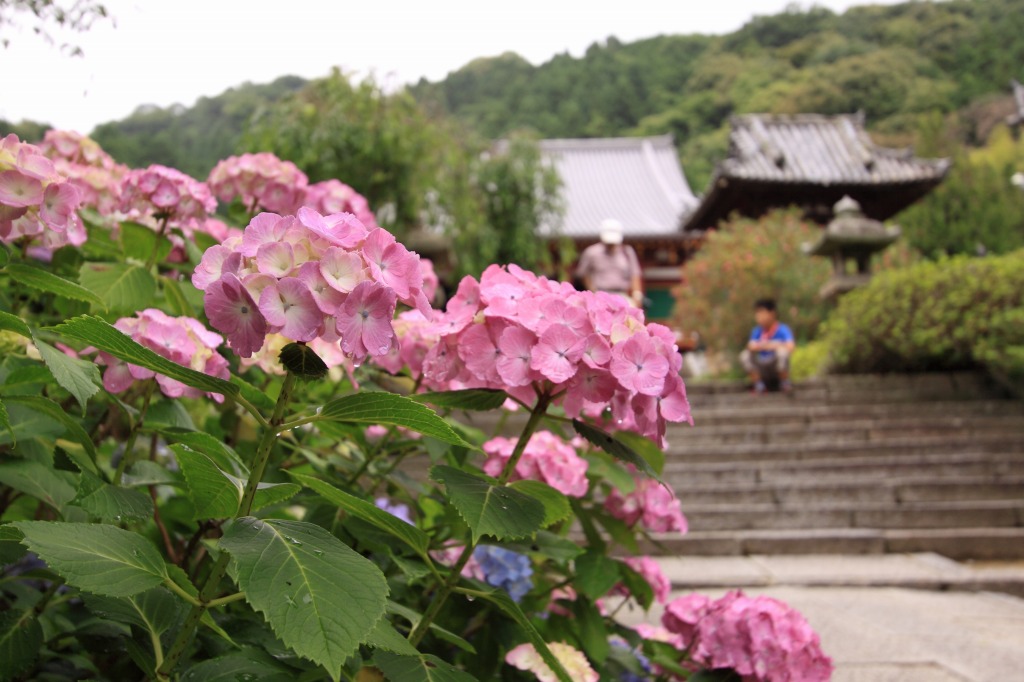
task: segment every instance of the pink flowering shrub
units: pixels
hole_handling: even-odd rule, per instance
[[[322,214],[351,213],[370,231],[378,226],[375,217],[366,199],[351,187],[336,179],[332,179],[306,186],[302,204]]]
[[[549,431],[543,430],[533,434],[516,466],[510,480],[537,480],[543,482],[570,497],[583,497],[588,491],[588,482],[586,476],[588,462],[578,455],[574,447]],[[491,476],[498,476],[511,456],[518,439],[497,437],[484,443],[482,447],[488,457],[483,466],[484,471]]]
[[[574,682],[597,682],[600,676],[591,666],[586,656],[580,651],[569,644],[557,642],[549,642],[548,646],[553,654],[563,666]],[[514,648],[507,653],[505,659],[506,663],[521,670],[533,673],[539,682],[558,682],[558,679],[541,657],[534,646],[528,642]]]
[[[224,342],[221,336],[207,330],[198,320],[188,317],[172,317],[157,309],[150,308],[139,312],[136,316],[118,319],[114,326],[140,344],[173,362],[221,379],[229,379],[228,362],[216,350]],[[136,382],[154,378],[163,394],[170,398],[186,397],[197,398],[204,394],[180,382],[145,368],[126,363],[102,351],[97,354],[97,364],[106,367],[103,376],[104,388],[113,393],[123,393]],[[222,395],[206,394],[219,402],[223,400]]]
[[[537,395],[546,394],[562,406],[568,417],[599,416],[607,408],[620,429],[633,430],[664,444],[665,422],[690,421],[690,411],[679,370],[682,362],[672,331],[659,324],[645,324],[642,311],[629,305],[623,298],[602,292],[578,292],[569,283],[551,281],[512,265],[506,267],[490,266],[478,281],[466,276],[437,322],[441,338],[424,359],[423,384],[437,390],[465,387],[504,389],[525,404],[532,404]]]
[[[218,163],[209,174],[207,183],[216,197],[227,203],[238,197],[251,214],[260,210],[284,214],[294,214],[305,202],[308,177],[292,163],[280,159],[272,153],[264,152],[230,157]]]
[[[639,574],[651,586],[656,603],[665,603],[671,592],[671,582],[664,573],[659,563],[654,558],[647,556],[625,557],[622,561]],[[616,594],[629,595],[628,589],[621,585],[616,588]]]
[[[117,163],[92,139],[71,131],[51,130],[46,133],[40,147],[46,156],[52,160],[58,172],[78,188],[82,196],[82,205],[94,208],[100,214],[106,216],[114,213],[120,208],[120,184],[129,170],[126,166]]]
[[[233,237],[205,252],[191,279],[194,286],[205,292],[204,305],[212,326],[225,334],[230,347],[241,357],[248,357],[261,349],[268,334],[278,333],[295,342],[309,342],[319,338],[330,344],[340,343],[341,350],[359,364],[368,356],[385,356],[398,344],[392,324],[398,300],[429,314],[430,310],[422,291],[422,276],[416,255],[397,242],[392,234],[380,228],[368,230],[353,215],[344,213],[325,216],[305,207],[295,216],[281,216],[270,212],[257,215],[245,229],[241,238]]]
[[[152,164],[148,169],[136,169],[129,172],[122,182],[120,211],[129,218],[155,227],[164,225],[181,228],[187,237],[198,227],[203,226],[208,216],[216,210],[216,201],[206,185],[175,169]]]
[[[668,630],[680,636],[692,662],[703,668],[728,668],[737,672],[745,682],[825,682],[831,678],[832,662],[821,650],[819,637],[800,614],[780,601],[765,596],[751,597],[734,590],[717,601],[697,594],[678,598],[667,605],[662,621]]]
[[[37,146],[21,142],[12,134],[0,140],[0,241],[8,244],[18,242],[49,251],[69,244],[77,246],[85,242],[86,233],[77,212],[82,196],[78,188],[59,173],[54,165]]]
[[[639,525],[651,532],[672,532],[687,533],[688,525],[682,512],[680,503],[671,490],[654,480],[646,478],[636,479],[635,489],[625,494],[617,488],[613,489],[605,500],[605,508],[613,516],[621,520],[629,526]]]

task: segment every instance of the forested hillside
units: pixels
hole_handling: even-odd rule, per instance
[[[529,127],[546,137],[595,136],[674,133],[690,181],[698,191],[703,188],[714,162],[725,152],[729,114],[753,112],[794,113],[798,112],[843,113],[863,109],[873,131],[895,142],[910,142],[920,114],[934,111],[949,113],[993,96],[1005,98],[1011,77],[1024,78],[1024,0],[955,0],[948,2],[910,2],[896,5],[855,7],[840,15],[820,7],[755,18],[736,32],[722,36],[665,36],[624,44],[613,38],[592,46],[581,59],[562,54],[537,67],[512,54],[474,61],[437,83],[421,81],[411,89],[419,100],[460,118],[490,137],[499,137],[516,128]],[[974,126],[963,129],[965,141],[978,142]]]

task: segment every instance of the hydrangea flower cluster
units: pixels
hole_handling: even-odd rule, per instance
[[[92,139],[72,131],[50,130],[46,134],[40,146],[44,154],[53,161],[58,172],[68,178],[82,193],[82,205],[91,207],[104,216],[114,214],[120,207],[120,184],[129,171],[126,166],[119,164]]]
[[[216,201],[206,185],[175,169],[155,164],[145,169],[134,169],[127,174],[122,182],[120,211],[129,218],[155,226],[152,221],[180,228],[188,239],[195,229],[204,227],[209,214],[216,210]]]
[[[392,374],[398,374],[404,368],[408,368],[412,377],[419,377],[423,370],[423,363],[428,352],[438,342],[439,336],[435,322],[428,318],[419,310],[402,311],[393,322],[393,327],[400,343],[393,347],[388,354],[375,359],[376,364]]]
[[[304,203],[308,178],[295,164],[281,159],[269,152],[233,156],[219,162],[208,176],[207,183],[217,198],[227,203],[238,197],[252,214],[260,209],[281,214],[294,214]],[[341,211],[330,211],[327,213],[336,213]]]
[[[574,682],[598,682],[600,676],[590,665],[586,657],[582,652],[570,645],[558,642],[550,642],[547,646]],[[558,682],[557,678],[532,644],[524,643],[514,648],[507,653],[505,659],[506,663],[521,670],[533,673],[539,682]]]
[[[296,217],[261,212],[245,229],[241,238],[233,237],[207,250],[192,276],[192,283],[204,293],[205,310],[213,327],[226,335],[230,347],[244,359],[261,350],[268,334],[278,333],[295,342],[310,342],[318,338],[333,345],[340,341],[341,350],[357,363],[369,356],[386,356],[398,342],[392,324],[397,301],[416,307],[426,316],[431,310],[422,291],[422,277],[417,254],[408,251],[388,232],[379,227],[369,232],[353,215],[345,213],[324,216],[309,208],[300,208]]]
[[[543,482],[570,497],[583,497],[588,491],[588,481],[586,477],[588,462],[579,456],[573,446],[549,431],[541,430],[532,435],[510,479],[515,480],[529,479]],[[498,477],[513,453],[518,439],[502,437],[496,437],[484,443],[482,448],[488,457],[483,466],[484,471],[491,476]]]
[[[616,488],[611,491],[605,501],[605,508],[613,516],[632,526],[639,522],[649,532],[672,532],[687,533],[688,524],[681,511],[680,503],[671,490],[652,479],[641,478],[636,480],[635,489],[625,494]]]
[[[744,682],[824,682],[830,679],[833,665],[821,648],[819,638],[801,614],[779,601],[765,596],[751,597],[734,590],[717,601],[697,594],[678,598],[667,605],[662,621],[668,630],[681,636],[691,661],[707,669],[728,668],[736,671]]]
[[[196,319],[189,317],[172,317],[157,309],[147,309],[140,312],[134,317],[118,319],[114,326],[141,345],[178,364],[206,374],[226,380],[230,378],[228,363],[216,350],[224,340],[221,336],[208,330]],[[97,357],[97,363],[106,367],[103,376],[104,388],[113,393],[119,393],[128,389],[134,382],[154,378],[164,395],[171,398],[203,396],[202,392],[148,369],[127,363],[101,351]],[[223,396],[209,392],[208,396],[219,402],[223,402]]]
[[[613,648],[622,650],[631,656],[636,659],[637,663],[641,670],[642,674],[635,673],[627,670],[620,673],[619,678],[619,682],[647,682],[650,678],[650,674],[655,670],[650,661],[642,652],[639,646],[635,647],[622,637],[617,635],[608,638],[609,643]]]
[[[21,142],[12,134],[0,140],[0,242],[9,243],[24,240],[28,244],[48,251],[70,244],[78,246],[86,241],[86,233],[77,212],[81,202],[81,194],[78,188],[57,171],[54,165],[37,146]]]
[[[302,204],[324,214],[332,214],[344,212],[351,213],[370,230],[379,226],[366,198],[347,185],[336,179],[332,179],[306,186]]]
[[[569,284],[549,280],[512,265],[505,267],[491,265],[478,281],[466,276],[438,322],[442,337],[424,361],[424,384],[439,390],[466,387],[502,388],[524,402],[533,402],[538,392],[557,398],[569,417],[598,416],[608,407],[619,428],[635,431],[664,444],[665,422],[690,421],[690,410],[680,372],[682,361],[672,331],[660,324],[644,324],[643,313],[621,297],[603,292],[578,292]]]
[[[533,584],[530,578],[533,574],[532,564],[528,556],[501,547],[490,545],[480,545],[474,549],[473,553],[461,572],[462,576],[480,581],[505,590],[515,602],[519,602],[532,588]],[[456,545],[431,552],[432,557],[439,563],[446,566],[453,566],[458,560],[464,550],[463,546]]]

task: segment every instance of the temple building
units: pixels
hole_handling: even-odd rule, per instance
[[[698,201],[685,179],[672,136],[652,137],[542,140],[539,144],[542,156],[555,167],[562,181],[561,195],[566,209],[558,224],[541,226],[541,235],[547,237],[559,236],[571,238],[579,251],[598,241],[602,222],[611,218],[622,224],[624,242],[636,250],[641,264],[649,318],[662,319],[670,314],[673,301],[669,290],[680,282],[680,267],[689,252],[697,246],[697,240],[683,235],[680,219],[697,207]]]
[[[864,115],[859,114],[828,116],[812,114],[784,115],[749,114],[732,117],[728,157],[717,165],[708,189],[697,207],[682,219],[683,230],[688,234],[699,234],[716,226],[735,212],[743,216],[757,218],[774,208],[798,206],[807,218],[823,225],[833,218],[833,206],[846,195],[856,201],[867,218],[883,222],[924,196],[940,183],[950,167],[949,159],[923,159],[915,157],[910,149],[896,149],[877,146],[864,129]]]

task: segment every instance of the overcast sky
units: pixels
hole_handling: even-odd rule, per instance
[[[361,75],[372,72],[393,87],[425,77],[436,81],[474,58],[515,51],[537,65],[564,51],[580,56],[588,45],[612,35],[626,42],[661,34],[730,32],[753,16],[781,11],[789,0],[588,0],[523,0],[495,2],[480,0],[278,0],[269,3],[264,0],[101,0],[115,20],[95,25],[90,32],[67,36],[84,50],[84,57],[71,57],[23,28],[21,32],[6,30],[11,46],[0,50],[0,118],[37,120],[86,133],[98,123],[124,117],[141,104],[192,104],[199,96],[212,95],[245,81],[264,82],[289,73],[311,78],[326,75],[333,65]],[[859,2],[852,0],[820,0],[816,4],[840,11]]]

